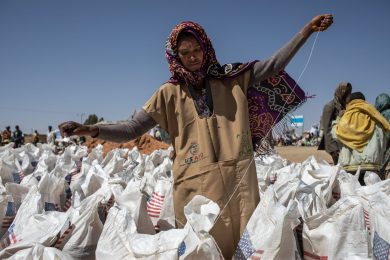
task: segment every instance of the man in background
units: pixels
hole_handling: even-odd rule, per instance
[[[18,125],[17,126],[16,124],[15,129],[12,135],[12,140],[14,143],[14,148],[18,148],[21,147],[21,146],[24,142],[24,138],[23,133],[20,129]]]

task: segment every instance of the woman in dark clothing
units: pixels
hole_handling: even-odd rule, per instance
[[[346,103],[347,97],[351,94],[352,90],[352,85],[348,82],[342,82],[336,89],[334,95],[334,99],[328,103],[324,106],[321,118],[321,129],[323,134],[318,150],[324,150],[331,155],[335,166],[338,162],[339,152],[342,146],[339,142],[332,138],[331,131],[332,121],[334,121],[342,110],[345,110]]]

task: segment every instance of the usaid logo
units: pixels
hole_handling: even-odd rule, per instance
[[[192,145],[191,143],[190,149],[190,153],[193,155],[197,154],[199,150],[199,148],[198,144],[194,143]]]

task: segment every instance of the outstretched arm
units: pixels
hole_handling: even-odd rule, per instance
[[[62,136],[67,136],[76,135],[80,136],[84,135],[88,135],[92,137],[114,142],[126,142],[136,138],[142,135],[152,128],[156,125],[156,123],[153,118],[148,115],[144,110],[140,110],[142,111],[137,112],[132,120],[126,122],[121,124],[101,125],[82,125],[78,123],[74,122],[65,122],[59,125]]]
[[[319,15],[315,17],[301,29],[299,33],[285,45],[280,49],[269,59],[262,61],[256,62],[253,68],[253,81],[251,85],[254,83],[257,84],[271,76],[275,75],[285,68],[292,58],[310,36],[313,32],[326,30],[333,22],[333,16],[330,14],[325,14],[323,15]]]

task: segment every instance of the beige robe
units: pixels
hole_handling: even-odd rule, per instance
[[[226,259],[231,258],[249,219],[260,200],[250,131],[248,106],[246,96],[247,88],[251,75],[249,71],[233,79],[225,80],[210,79],[209,82],[213,99],[214,115],[207,118],[199,118],[192,98],[187,86],[174,85],[169,83],[163,85],[147,102],[143,108],[158,124],[170,134],[173,146],[176,152],[173,166],[174,184],[173,197],[177,226],[182,228],[186,221],[184,214],[184,207],[195,195],[200,194],[218,203],[221,209],[220,216],[211,232]]]

